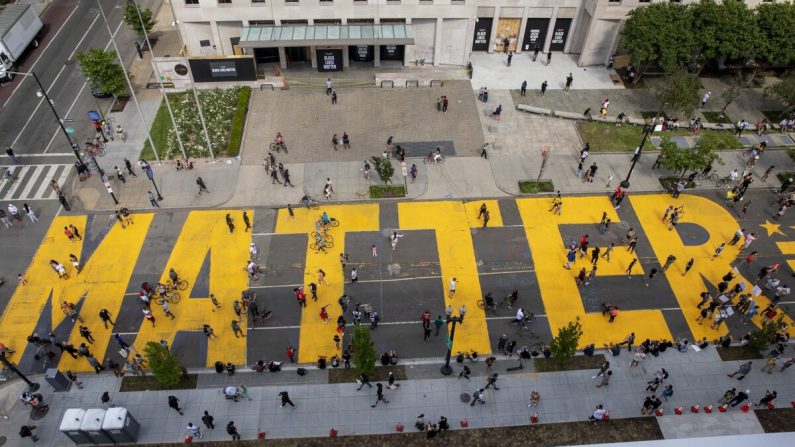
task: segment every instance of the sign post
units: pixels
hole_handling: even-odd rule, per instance
[[[404,161],[401,162],[401,167],[402,175],[404,179],[404,194],[408,195],[407,194],[407,175],[408,177],[407,163]]]

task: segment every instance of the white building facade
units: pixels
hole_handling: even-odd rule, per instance
[[[515,51],[561,52],[577,54],[580,66],[606,64],[619,42],[621,28],[629,10],[656,1],[671,1],[685,3],[697,0],[169,0],[189,56],[253,55],[258,64],[279,63],[283,70],[298,64],[323,70],[332,64],[338,71],[354,63],[374,66],[443,65],[466,65],[472,51]],[[753,7],[768,0],[746,0]]]

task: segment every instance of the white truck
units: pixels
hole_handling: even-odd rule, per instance
[[[0,12],[0,81],[10,81],[13,77],[12,71],[20,57],[31,44],[38,47],[37,35],[44,26],[36,11],[30,4],[8,4]]]

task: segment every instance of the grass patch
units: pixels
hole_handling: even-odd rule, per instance
[[[795,408],[778,408],[771,410],[755,410],[755,413],[761,425],[766,433],[772,433],[791,432],[795,431]]]
[[[764,110],[760,112],[772,123],[776,123],[776,124],[780,122],[783,116],[782,116],[784,112],[783,110]]]
[[[249,106],[251,94],[251,87],[245,86],[241,88],[234,116],[232,119],[231,128],[231,133],[228,146],[226,151],[228,156],[233,157],[237,156],[239,154],[246,122],[247,114]]]
[[[355,368],[330,368],[328,371],[328,383],[355,383],[359,375],[359,374]],[[384,381],[388,380],[388,373],[392,372],[397,380],[407,380],[405,367],[400,365],[391,365],[389,366],[384,366],[376,367],[375,372],[370,378],[370,382]]]
[[[152,374],[148,376],[126,376],[122,378],[122,381],[119,392],[136,392],[153,390],[161,390],[160,384]],[[169,389],[197,389],[198,374],[188,374],[187,376],[183,377],[177,386]]]
[[[598,354],[593,356],[577,355],[572,358],[568,365],[560,365],[552,358],[544,358],[542,357],[534,359],[535,372],[545,372],[566,371],[592,369],[598,369],[606,360],[603,354]]]
[[[734,346],[724,347],[720,346],[716,348],[722,361],[754,360],[763,358],[764,357],[746,346]]]
[[[533,181],[527,180],[525,181],[519,181],[519,187],[520,193],[527,194],[533,194],[545,192],[554,192],[554,184],[550,181],[545,180],[539,181]]]
[[[525,447],[529,445],[536,447],[551,447],[573,445],[580,445],[587,441],[589,444],[612,443],[653,440],[662,440],[663,436],[655,417],[635,417],[637,418],[613,419],[595,425],[589,422],[572,422],[479,429],[451,430],[440,434],[432,440],[426,440],[426,433],[417,433],[413,427],[413,421],[403,421],[407,433],[345,436],[341,433],[338,437],[273,439],[265,441],[247,440],[234,442],[230,441],[202,441],[201,445],[246,447],[266,445],[276,447],[403,447],[410,445],[454,445],[478,447],[487,446],[514,447]],[[153,444],[149,445],[163,447],[173,447],[184,446],[184,442]],[[459,423],[448,415],[450,426]]]
[[[197,90],[201,104],[213,152],[218,157],[239,155],[251,91],[250,87],[236,87],[227,89]],[[194,94],[189,92],[167,94],[186,154],[190,158],[210,157],[206,139],[197,110]],[[151,128],[152,138],[161,159],[182,158],[181,150],[164,100],[159,109]],[[153,150],[147,140],[141,153],[141,158],[148,160],[155,159]]]
[[[792,161],[795,161],[795,149],[790,148],[786,150],[788,156],[790,157]]]
[[[702,113],[706,120],[711,123],[715,123],[732,124],[733,122],[728,116],[719,112],[711,111],[704,111]]]
[[[389,185],[385,186],[381,185],[371,185],[369,189],[370,194],[370,198],[376,199],[383,198],[388,198],[405,197],[405,190],[404,186],[400,185]]]
[[[581,140],[590,143],[590,152],[631,152],[640,144],[643,135],[642,126],[632,125],[625,125],[618,127],[611,123],[592,121],[582,121],[577,123],[577,127]],[[711,133],[715,135],[718,145],[718,150],[735,149],[742,148],[742,145],[730,130],[719,130],[703,129],[702,134]],[[656,132],[653,136],[691,136],[687,128],[674,131]]]
[[[795,177],[795,173],[794,172],[790,172],[784,171],[785,172],[780,172],[776,174],[776,176],[781,183],[785,182],[788,178]]]

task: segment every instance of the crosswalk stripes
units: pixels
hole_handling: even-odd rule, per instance
[[[39,164],[37,165],[22,165],[0,166],[3,177],[0,181],[0,200],[37,200],[58,199],[49,184],[51,180],[56,179],[59,185],[63,186],[71,170],[72,165],[66,164]],[[6,168],[11,170],[16,180],[12,182],[7,179],[5,175]]]

